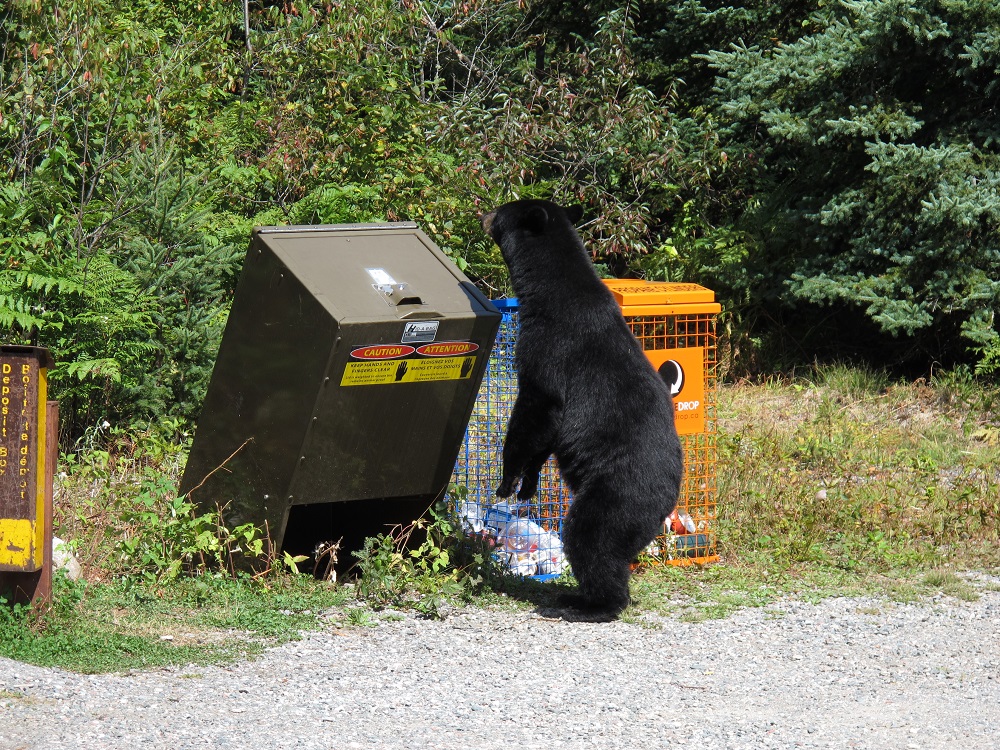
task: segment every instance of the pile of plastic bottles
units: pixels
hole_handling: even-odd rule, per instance
[[[456,508],[468,533],[487,534],[495,540],[495,552],[514,574],[526,576],[560,574],[567,567],[561,541],[557,534],[546,530],[535,520],[519,515],[517,506],[504,502],[484,507],[472,501],[466,501]]]

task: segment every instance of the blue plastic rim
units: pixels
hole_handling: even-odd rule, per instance
[[[503,299],[491,300],[492,303],[499,311],[513,313],[518,310],[518,302],[517,298],[501,298]]]

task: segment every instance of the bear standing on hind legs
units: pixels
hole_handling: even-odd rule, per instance
[[[501,248],[519,304],[520,327],[515,356],[518,374],[518,392],[504,441],[502,478],[496,495],[508,498],[520,479],[517,499],[528,500],[537,490],[539,470],[553,454],[574,497],[563,526],[563,547],[579,587],[579,596],[567,597],[563,603],[579,611],[570,619],[613,620],[629,605],[630,563],[661,531],[678,498],[683,465],[682,451],[674,423],[673,405],[668,386],[655,371],[629,329],[610,291],[599,279],[574,225],[583,213],[579,206],[566,209],[546,200],[520,200],[503,205],[482,218],[482,225]]]

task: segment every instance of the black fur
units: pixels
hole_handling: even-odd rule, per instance
[[[520,329],[516,352],[519,391],[509,423],[503,449],[503,473],[496,495],[508,498],[520,479],[519,499],[529,499],[537,489],[539,470],[553,453],[574,498],[563,527],[564,550],[579,585],[579,595],[564,602],[579,611],[574,619],[612,620],[630,603],[628,585],[631,563],[661,530],[678,497],[683,464],[669,389],[650,363],[624,321],[616,301],[595,272],[589,256],[573,225],[583,214],[579,206],[566,209],[548,201],[524,200],[505,204],[482,218],[483,226],[501,248],[519,304]]]

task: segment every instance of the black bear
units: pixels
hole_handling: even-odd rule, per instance
[[[537,491],[539,469],[552,454],[574,498],[563,525],[563,547],[579,586],[579,595],[564,597],[563,604],[577,610],[573,618],[599,621],[615,619],[629,604],[630,563],[658,535],[677,502],[683,466],[682,451],[674,422],[674,409],[669,387],[651,365],[624,320],[611,292],[600,280],[574,225],[583,216],[580,205],[565,209],[547,200],[519,200],[503,205],[482,217],[482,225],[500,247],[519,303],[519,333],[515,354],[518,376],[518,392],[504,440],[502,477],[496,495],[510,497],[519,479],[518,499],[527,500]]]

